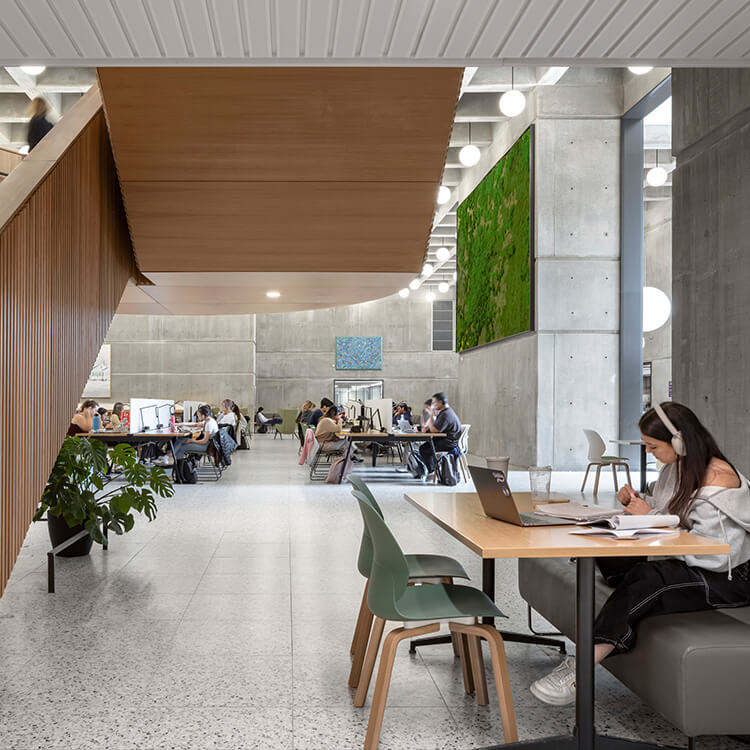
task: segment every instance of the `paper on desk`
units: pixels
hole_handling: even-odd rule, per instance
[[[660,536],[678,533],[678,529],[674,528],[647,528],[625,529],[618,529],[590,527],[578,528],[570,531],[569,534],[580,535],[603,536],[608,538],[623,539],[642,539],[651,536]]]
[[[657,515],[640,515],[614,514],[607,518],[593,519],[583,522],[587,525],[603,526],[612,529],[628,530],[641,529],[666,528],[678,528],[681,519],[678,516],[669,514]]]
[[[594,505],[589,505],[573,502],[559,503],[539,504],[534,509],[535,513],[552,516],[574,521],[580,521],[588,523],[602,519],[608,518],[619,513],[617,509],[609,509]]]

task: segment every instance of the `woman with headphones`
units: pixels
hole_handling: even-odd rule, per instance
[[[680,527],[693,533],[728,543],[730,547],[729,555],[687,556],[652,560],[641,558],[599,558],[597,564],[606,581],[614,590],[602,608],[594,624],[595,662],[599,663],[610,654],[625,653],[635,645],[637,623],[648,616],[750,605],[750,486],[719,449],[713,437],[689,408],[677,403],[665,402],[646,412],[638,423],[647,451],[665,466],[644,498],[626,484],[617,495],[627,514],[672,514],[680,517]],[[575,658],[567,657],[553,672],[531,684],[531,691],[540,700],[555,705],[563,705],[575,701]]]

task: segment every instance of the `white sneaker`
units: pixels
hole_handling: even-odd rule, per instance
[[[567,656],[552,672],[536,681],[530,686],[530,690],[535,697],[544,702],[553,705],[566,705],[574,702],[576,698],[576,664],[575,657]]]

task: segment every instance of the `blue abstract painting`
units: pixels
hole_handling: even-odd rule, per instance
[[[336,337],[336,370],[382,370],[382,337]]]

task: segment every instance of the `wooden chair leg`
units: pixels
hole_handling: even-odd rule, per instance
[[[598,495],[598,489],[600,477],[600,474],[602,466],[603,465],[599,464],[597,466],[596,473],[594,489],[594,495]]]
[[[460,654],[459,637],[455,634],[451,633],[451,640],[454,656],[455,658],[460,658]]]
[[[367,590],[366,585],[362,603],[363,608],[360,612],[361,621],[357,621],[359,630],[352,659],[352,663],[348,683],[350,687],[354,688],[358,686],[364,661],[373,620],[373,615],[366,602]]]
[[[485,670],[480,638],[476,636],[467,636],[469,652],[477,701],[478,705],[487,706],[489,701]]]
[[[518,739],[518,735],[510,688],[509,675],[503,640],[499,633],[494,627],[487,625],[464,625],[456,623],[450,623],[451,632],[459,632],[485,639],[488,643],[494,672],[505,743],[516,742]]]
[[[617,469],[616,464],[613,463],[611,466],[612,467],[614,486],[615,493],[617,493],[619,489],[618,485],[617,474]]]
[[[366,600],[369,583],[367,580],[365,586],[363,593],[358,615],[350,648],[350,654],[354,654],[364,615],[365,610],[367,606]]]
[[[355,696],[354,703],[354,707],[362,707],[365,703],[374,667],[381,641],[385,624],[385,620],[375,617],[367,648],[367,650]]]
[[[585,489],[585,487],[589,473],[592,464],[590,462],[587,466],[586,472],[584,478],[581,489],[582,493]]]
[[[465,692],[468,696],[474,692],[474,686],[473,675],[469,650],[468,645],[468,639],[466,635],[462,633],[457,633],[456,638],[459,652],[459,656]]]
[[[437,622],[423,627],[406,629],[402,627],[390,631],[384,641],[368,725],[364,746],[364,750],[376,750],[378,745],[396,651],[398,645],[402,640],[412,638],[419,635],[438,631],[440,626]]]

